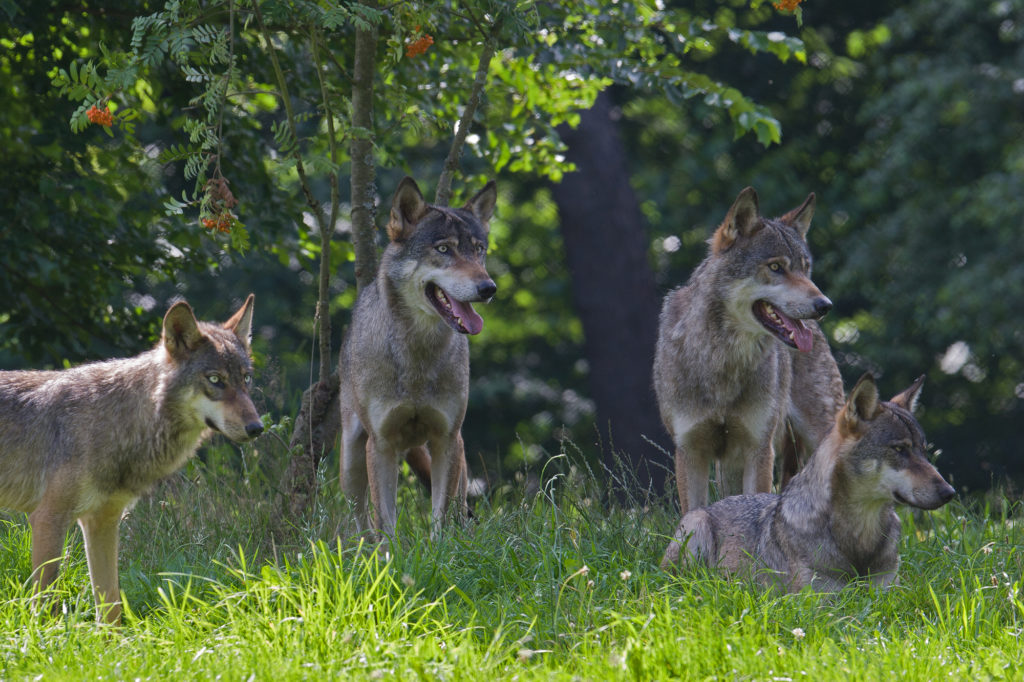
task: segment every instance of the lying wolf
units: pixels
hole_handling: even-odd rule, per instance
[[[734,496],[685,514],[661,562],[664,569],[697,561],[730,573],[752,573],[763,582],[774,583],[795,592],[808,585],[819,591],[836,591],[857,577],[866,577],[877,586],[886,587],[896,579],[901,525],[893,506],[900,504],[931,510],[946,504],[956,493],[927,459],[925,435],[912,414],[924,377],[888,402],[880,402],[874,380],[868,373],[859,380],[836,419],[834,428],[782,493]]]

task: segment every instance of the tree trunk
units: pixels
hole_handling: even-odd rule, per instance
[[[614,106],[608,93],[602,92],[591,109],[583,113],[577,129],[560,128],[559,132],[568,147],[567,159],[578,167],[551,189],[559,211],[561,227],[572,283],[574,304],[583,324],[591,394],[596,404],[602,456],[613,477],[615,493],[621,498],[637,491],[663,494],[671,458],[645,440],[650,439],[669,452],[669,439],[661,423],[653,390],[652,367],[661,304],[648,256],[648,241],[644,220],[630,182],[623,141],[611,114]]]

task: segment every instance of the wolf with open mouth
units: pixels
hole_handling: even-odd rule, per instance
[[[342,488],[355,513],[358,532],[373,528],[391,537],[397,521],[396,500],[399,466],[403,457],[429,463],[433,528],[436,532],[451,510],[461,517],[467,513],[467,472],[461,429],[467,406],[469,385],[469,350],[467,336],[481,333],[484,323],[472,303],[489,301],[498,289],[485,268],[489,228],[496,201],[496,187],[492,180],[463,207],[455,209],[427,204],[414,180],[407,177],[400,183],[393,200],[387,232],[389,237],[375,281],[360,292],[341,353]],[[376,523],[370,524],[370,503]]]
[[[721,496],[770,492],[776,448],[785,453],[783,486],[829,431],[834,416],[844,403],[841,377],[817,322],[833,305],[811,280],[811,257],[806,238],[816,204],[812,193],[799,207],[774,220],[760,216],[756,192],[750,187],[741,192],[709,242],[709,253],[685,285],[667,294],[661,315],[654,368],[654,382],[662,419],[674,442],[676,479],[682,512],[707,505],[710,465],[716,465]]]

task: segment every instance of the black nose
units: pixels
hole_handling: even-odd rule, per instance
[[[820,318],[827,314],[832,309],[833,305],[831,301],[824,297],[816,298],[813,304],[816,315]]]
[[[947,484],[945,488],[939,493],[944,504],[945,503],[952,499],[956,495],[955,489]]]
[[[483,299],[488,299],[494,296],[497,290],[496,284],[491,280],[487,280],[477,285],[478,295]]]
[[[245,427],[246,434],[251,438],[255,438],[262,434],[264,428],[261,422],[257,421],[249,422]]]

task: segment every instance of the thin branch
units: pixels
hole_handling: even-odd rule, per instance
[[[300,139],[286,79],[280,65],[273,43],[264,23],[258,2],[252,5],[262,35],[267,44],[267,51],[271,60],[281,99],[285,110],[288,127],[296,141]],[[322,236],[331,234],[331,229],[325,222],[322,206],[313,193],[307,176],[299,147],[297,144],[294,153],[296,168],[303,194],[312,212]],[[321,381],[326,381],[330,372],[331,355],[328,342],[328,354],[320,359]],[[329,326],[329,319],[320,317],[321,311],[318,304],[318,316],[321,330],[325,324]],[[328,257],[329,250],[321,253],[321,258]]]
[[[435,204],[447,207],[451,197],[451,186],[454,175],[458,169],[461,156],[468,133],[480,103],[482,93],[487,81],[490,64],[495,52],[495,39],[493,33],[485,38],[483,45],[470,95],[460,120],[440,177],[435,197]]]
[[[321,58],[319,29],[314,28],[311,38],[312,52],[318,78],[328,133],[328,143],[332,170],[329,177],[331,192],[331,206],[328,224],[331,229],[321,229],[321,245],[317,317],[319,322],[320,376],[323,380],[330,374],[332,357],[331,342],[330,298],[329,287],[331,270],[330,257],[331,241],[340,203],[337,170],[338,157],[335,133],[334,119],[329,100],[327,87],[323,75],[323,63]]]

